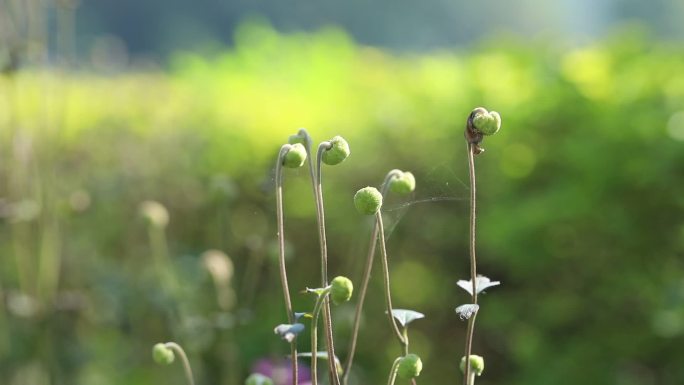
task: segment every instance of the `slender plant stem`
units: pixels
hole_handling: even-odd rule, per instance
[[[276,203],[279,250],[279,263],[281,282],[283,290],[286,310],[289,324],[294,324],[294,315],[290,296],[285,263],[284,230],[283,216],[282,189],[283,182],[282,171],[282,163],[284,156],[289,150],[291,146],[288,144],[281,146],[276,165]],[[291,343],[292,379],[294,385],[298,385],[297,349],[296,351],[296,336]]]
[[[162,227],[151,223],[148,227],[148,232],[153,256],[157,269],[158,278],[163,282],[165,286],[173,291],[177,290],[179,285],[173,272],[170,268],[170,263],[171,261],[165,227]]]
[[[317,154],[315,178],[315,188],[317,215],[321,255],[321,283],[322,287],[328,287],[327,264],[327,243],[325,229],[324,207],[322,191],[322,185],[321,168],[323,151],[328,150],[333,145],[328,141],[321,143],[318,148]],[[340,385],[339,377],[335,365],[335,359],[332,324],[329,299],[325,297],[323,307],[323,315],[324,331],[326,339],[327,350],[330,381],[331,385]]]
[[[344,370],[342,378],[342,384],[347,385],[349,376],[353,362],[360,326],[361,316],[367,290],[371,274],[376,247],[378,234],[378,227],[377,222],[374,222],[369,244],[369,248],[363,273],[362,282],[359,291],[352,331],[348,351],[348,355],[344,366]],[[381,192],[384,198],[388,190],[391,179],[398,175],[402,171],[394,169],[390,171],[386,176],[381,187]]]
[[[409,345],[408,328],[407,326],[403,326],[402,329],[402,335],[404,339],[405,343],[403,346],[403,354],[404,356],[408,355],[409,350]]]
[[[183,365],[186,378],[189,385],[194,385],[194,380],[190,364],[188,359],[184,351],[181,346],[174,342],[169,342],[165,343],[166,347],[175,351],[178,356],[180,356],[182,364]]]
[[[312,190],[315,197],[316,195],[316,182],[315,171],[314,171],[311,147],[312,147],[312,140],[306,129],[302,128],[298,131],[298,135],[304,138],[304,144],[307,154],[307,160],[309,168],[310,178],[312,185]],[[316,207],[318,207],[318,201],[316,198],[315,201]]]
[[[318,352],[317,335],[317,331],[318,319],[324,302],[326,297],[328,296],[329,292],[327,292],[322,295],[318,296],[314,308],[312,316],[311,327],[311,355],[312,353],[311,361],[311,365],[312,385],[317,385],[318,380],[317,377],[317,356]]]
[[[331,147],[331,142],[322,142],[319,147],[317,152],[316,175],[315,173],[316,187],[317,213],[317,217],[319,224],[320,247],[321,251],[321,284],[323,288],[328,285],[327,266],[327,243],[325,227],[324,208],[322,192],[322,174],[321,169],[323,152]]]
[[[388,262],[388,258],[385,244],[384,229],[381,212],[376,213],[376,219],[378,227],[379,239],[382,261],[385,296],[386,311],[390,325],[400,344],[403,352],[407,350],[407,341],[403,336],[392,313],[392,308],[390,284]]]
[[[476,252],[475,248],[476,220],[476,186],[474,156],[476,149],[476,144],[468,143],[468,157],[470,188],[470,232],[469,236],[470,264],[472,287],[472,303],[477,305],[476,268]],[[468,384],[470,373],[470,357],[472,350],[472,343],[474,332],[475,322],[477,311],[469,318],[467,332],[465,352],[465,357],[464,384]]]
[[[397,373],[398,366],[400,362],[403,357],[398,357],[394,361],[389,374],[387,385],[394,385]]]
[[[476,372],[471,372],[469,376],[468,383],[468,385],[474,385],[475,381]]]
[[[312,141],[311,137],[306,129],[302,128],[298,131],[298,135],[304,138],[304,144],[307,154],[307,160],[317,216],[317,222],[319,230],[319,240],[322,260],[325,252],[326,263],[327,261],[327,244],[325,238],[325,230],[321,231],[323,220],[322,207],[322,203],[319,203],[318,194],[317,181],[320,180],[320,176],[318,178],[313,165],[312,146]],[[317,337],[318,315],[316,312],[312,321],[312,346],[315,346],[312,350],[312,380],[317,381],[317,355],[318,351],[317,342]],[[320,159],[318,165],[319,175],[320,175]],[[327,286],[327,282],[322,282],[323,287]],[[311,385],[316,385],[315,381]],[[322,273],[324,267],[322,265]],[[327,273],[327,265],[325,268]],[[329,371],[331,367],[329,364]],[[326,338],[327,341],[327,333]],[[332,384],[332,376],[331,381]]]

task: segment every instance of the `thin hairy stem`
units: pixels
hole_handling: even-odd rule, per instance
[[[387,385],[394,385],[397,373],[398,366],[400,362],[403,357],[398,357],[394,361],[389,374],[388,379]]]
[[[330,142],[322,142],[318,148],[316,160],[315,185],[315,191],[317,214],[321,256],[321,287],[328,287],[327,264],[327,243],[325,229],[324,207],[322,191],[322,185],[321,168],[323,151],[330,149],[332,145]],[[329,298],[325,297],[323,307],[323,319],[327,350],[330,381],[331,385],[340,385],[339,377],[335,365],[335,360],[333,333]]]
[[[393,307],[392,309],[390,283],[388,263],[388,259],[385,242],[383,221],[380,211],[376,215],[376,219],[378,228],[380,249],[381,251],[381,258],[383,270],[383,276],[385,296],[386,311],[390,325],[400,344],[403,352],[407,350],[407,340],[405,340],[392,313]]]
[[[179,357],[180,355],[181,360],[184,370],[187,382],[190,385],[194,385],[194,380],[190,364],[188,359],[184,351],[181,346],[174,342],[168,342],[164,344],[167,348],[172,349]]]
[[[475,248],[476,220],[476,186],[474,156],[476,151],[477,144],[468,143],[468,157],[470,188],[470,230],[469,239],[470,261],[470,269],[472,285],[472,303],[477,305],[476,268],[476,252]],[[466,342],[465,352],[466,362],[464,373],[464,384],[468,384],[470,373],[470,357],[472,350],[472,343],[474,332],[477,310],[470,318],[468,322]]]
[[[361,316],[367,290],[371,274],[374,258],[377,243],[378,231],[377,221],[375,222],[372,229],[366,261],[363,273],[362,282],[359,291],[357,304],[356,305],[355,314],[348,351],[348,355],[344,366],[344,370],[342,380],[343,385],[347,385],[349,376],[353,362],[360,326]],[[388,190],[391,179],[400,175],[401,171],[396,169],[390,171],[386,176],[381,187],[381,192],[384,198]]]
[[[281,281],[288,320],[289,324],[294,324],[294,317],[288,284],[285,260],[284,231],[283,214],[282,191],[283,180],[282,173],[282,164],[284,156],[289,150],[291,146],[287,144],[282,146],[278,156],[275,173],[276,173],[276,203],[279,250],[279,265]],[[291,350],[292,372],[293,385],[298,385],[298,380],[297,353],[296,346],[296,336],[291,343]]]

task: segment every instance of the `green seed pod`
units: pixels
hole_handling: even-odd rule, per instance
[[[294,143],[284,156],[283,163],[284,166],[290,168],[296,168],[301,167],[304,163],[306,159],[307,155],[306,150],[301,143]]]
[[[332,302],[336,305],[349,301],[352,295],[353,290],[353,286],[352,281],[347,278],[342,276],[338,276],[333,279],[331,283],[331,288],[330,295]]]
[[[328,149],[322,153],[322,161],[329,165],[336,165],[344,161],[350,154],[350,150],[349,146],[347,142],[342,136],[336,136],[330,140],[332,147]]]
[[[410,193],[414,191],[416,183],[414,175],[410,172],[403,172],[400,177],[393,178],[390,182],[390,190],[398,194],[405,195]]]
[[[172,349],[168,348],[165,344],[161,343],[156,343],[153,348],[153,358],[155,362],[161,365],[168,365],[173,362],[175,357]]]
[[[272,379],[266,376],[259,373],[253,373],[247,379],[246,378],[245,385],[273,385],[273,383]]]
[[[484,369],[484,360],[482,356],[470,354],[470,368],[477,376],[481,375]],[[465,372],[465,363],[466,357],[464,356],[461,360],[460,365],[461,372]]]
[[[366,187],[357,191],[354,197],[354,204],[357,210],[361,213],[365,215],[372,215],[377,213],[380,209],[382,205],[383,198],[381,193],[377,189],[373,187]]]
[[[501,126],[501,118],[498,112],[494,111],[487,112],[484,108],[484,112],[477,113],[473,118],[473,124],[476,130],[485,135],[492,135],[498,132]]]
[[[408,354],[401,359],[398,365],[397,372],[398,377],[404,379],[408,380],[419,376],[422,369],[422,362],[419,356],[415,354]]]

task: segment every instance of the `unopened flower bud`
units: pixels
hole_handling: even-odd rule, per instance
[[[479,110],[473,118],[473,124],[476,130],[485,135],[492,135],[498,132],[501,126],[501,118],[498,112],[494,111],[488,111],[482,107],[480,112]]]
[[[361,213],[365,215],[372,215],[378,212],[381,208],[383,199],[382,195],[376,188],[372,187],[366,187],[357,191],[354,197],[354,204],[357,210]]]
[[[347,142],[342,136],[336,136],[330,140],[331,147],[322,153],[322,161],[329,165],[336,165],[344,161],[350,154],[350,150],[349,146]]]
[[[172,349],[168,348],[165,344],[161,343],[156,343],[153,348],[153,357],[154,361],[161,365],[168,365],[173,362],[175,357]]]
[[[413,192],[415,188],[416,183],[414,175],[410,172],[403,172],[400,177],[396,177],[391,179],[390,184],[390,190],[396,193],[404,195]]]
[[[342,276],[338,276],[333,279],[331,283],[331,288],[330,295],[332,302],[336,305],[349,301],[352,295],[353,290],[353,286],[352,281],[347,278]]]
[[[484,360],[482,356],[470,354],[470,368],[477,376],[481,375],[484,369]],[[466,357],[464,356],[461,360],[460,365],[461,372],[465,372],[465,365]]]
[[[273,385],[273,383],[272,379],[266,376],[259,373],[253,373],[247,379],[246,378],[245,385]]]
[[[408,354],[401,359],[398,366],[397,370],[397,374],[400,378],[408,380],[419,376],[422,369],[422,362],[419,356],[415,354]]]
[[[283,163],[284,166],[290,168],[296,168],[301,167],[304,163],[306,159],[307,155],[306,150],[301,143],[294,143],[284,156]]]

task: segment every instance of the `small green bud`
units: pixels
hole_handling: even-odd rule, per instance
[[[331,283],[331,288],[330,295],[332,302],[336,305],[349,301],[352,295],[353,290],[353,286],[352,281],[347,278],[342,276],[338,276],[333,279]]]
[[[483,111],[479,111],[473,118],[473,124],[476,130],[485,135],[492,135],[498,132],[501,126],[501,118],[498,112],[494,111],[488,111],[482,108]]]
[[[283,163],[284,166],[290,168],[296,168],[301,167],[304,163],[306,159],[307,155],[306,150],[301,143],[294,143],[284,156]]]
[[[357,210],[361,213],[365,215],[372,215],[378,212],[381,208],[383,199],[382,195],[376,188],[372,187],[366,187],[357,191],[354,197],[354,204]]]
[[[253,373],[247,379],[246,378],[245,385],[273,385],[273,383],[272,379],[266,376],[259,373]]]
[[[397,370],[397,374],[400,378],[408,380],[419,376],[422,369],[422,362],[419,356],[415,354],[408,354],[401,359],[398,366]]]
[[[484,360],[482,356],[470,354],[470,368],[477,376],[481,375],[484,369]],[[466,357],[464,356],[461,360],[460,365],[461,372],[465,372],[465,365]]]
[[[336,136],[330,140],[332,146],[328,149],[322,153],[322,161],[329,165],[336,165],[344,161],[350,154],[350,150],[349,146],[347,142],[342,136]]]
[[[414,191],[416,183],[414,175],[410,172],[403,172],[400,177],[393,178],[390,182],[390,187],[391,191],[400,194],[405,195],[410,193]]]
[[[173,362],[175,357],[172,349],[168,348],[165,344],[161,343],[156,343],[153,348],[153,358],[155,362],[161,365],[168,365]]]

